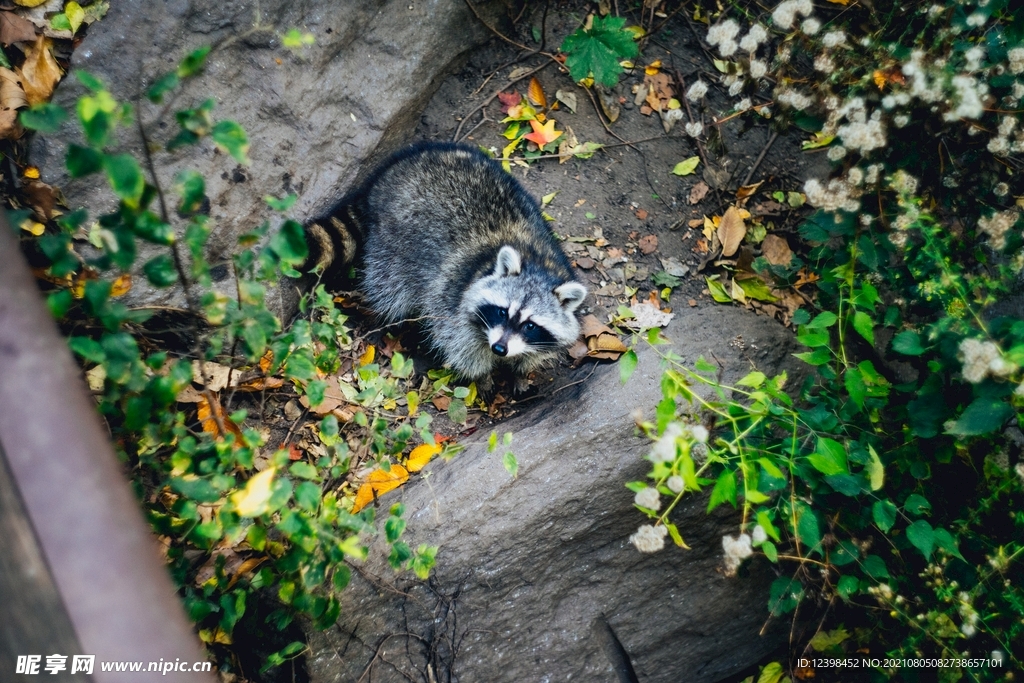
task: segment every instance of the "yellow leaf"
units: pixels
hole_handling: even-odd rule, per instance
[[[130,290],[132,286],[132,279],[130,273],[125,273],[117,278],[113,283],[110,295],[112,297],[117,297],[122,296]]]
[[[543,108],[547,106],[546,96],[542,86],[536,77],[532,77],[528,86],[527,97],[534,106]]]
[[[678,109],[682,106],[678,99],[674,98],[670,98],[667,107],[670,110],[674,109]]]
[[[722,255],[728,257],[735,254],[747,231],[741,212],[735,206],[730,206],[723,215],[721,221],[718,231],[718,235],[723,247]]]
[[[876,86],[879,90],[883,90],[887,80],[885,73],[881,70],[875,70],[873,73],[873,80]]]
[[[438,444],[421,444],[413,449],[409,455],[406,465],[409,472],[417,472],[430,462],[432,458],[442,451],[442,447]]]
[[[359,357],[358,362],[359,366],[364,366],[373,363],[375,356],[375,348],[372,344],[367,346],[367,347],[363,354]]]
[[[645,29],[640,26],[636,25],[629,26],[625,26],[622,30],[631,34],[634,40],[638,40],[646,35]]]
[[[835,139],[836,135],[826,135],[820,132],[818,132],[813,135],[811,139],[803,142],[801,146],[803,151],[824,147],[830,144]]]
[[[68,20],[71,27],[72,33],[76,33],[78,29],[84,21],[86,16],[84,10],[79,3],[72,0],[65,5],[64,12]]]
[[[660,69],[662,65],[662,61],[658,59],[652,62],[645,67],[645,74],[653,76],[658,74]]]
[[[237,513],[243,517],[257,517],[268,511],[270,499],[272,495],[272,486],[276,472],[276,467],[269,467],[250,479],[243,490],[238,491],[231,495],[231,501]]]
[[[753,195],[764,181],[762,181],[754,184],[742,186],[737,190],[736,195],[737,199],[744,199]]]
[[[21,79],[29,105],[33,106],[47,102],[52,94],[54,88],[61,79],[63,74],[52,53],[52,41],[41,34],[31,47],[26,48],[26,56],[24,64],[15,71]]]
[[[408,411],[408,415],[411,417],[415,415],[418,409],[419,401],[419,395],[415,392],[408,392],[406,396],[407,402]]]
[[[693,156],[676,164],[672,171],[673,174],[680,176],[692,175],[700,162],[699,156]]]
[[[40,176],[40,172],[38,168],[34,166],[29,166],[23,171],[23,176],[28,179],[38,179]]]
[[[39,236],[43,234],[45,230],[45,225],[27,218],[21,223],[20,228],[35,236]]]
[[[828,0],[828,2],[845,6],[849,4],[850,0]]]
[[[705,238],[711,240],[712,236],[717,229],[717,224],[710,218],[704,215],[704,222],[702,231]]]
[[[378,497],[404,484],[408,479],[408,471],[400,465],[392,464],[388,472],[379,469],[371,472],[367,479],[366,483],[362,484],[357,491],[352,512],[357,513],[367,505],[373,502],[375,494]]]
[[[31,8],[43,4],[47,0],[14,0],[14,3],[19,6]]]

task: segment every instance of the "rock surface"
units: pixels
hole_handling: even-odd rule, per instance
[[[382,556],[374,556],[354,573],[337,627],[310,636],[309,674],[315,683],[355,681],[371,666],[373,681],[448,680],[471,682],[576,680],[611,683],[621,681],[624,650],[641,681],[715,681],[751,665],[782,642],[787,628],[758,635],[767,618],[767,586],[775,576],[766,562],[748,563],[734,579],[721,574],[722,534],[736,534],[738,521],[727,505],[708,518],[704,497],[685,498],[673,516],[691,551],[670,547],[653,555],[639,554],[627,540],[643,520],[623,483],[644,477],[649,465],[642,457],[650,445],[635,434],[631,412],[642,408],[649,418],[660,395],[658,357],[648,348],[640,348],[638,370],[624,387],[619,383],[617,366],[599,367],[590,381],[571,388],[499,428],[515,434],[512,446],[521,467],[515,480],[501,466],[501,452],[486,453],[486,433],[449,463],[432,463],[426,475],[382,499],[383,510],[399,500],[405,505],[410,547],[423,543],[440,546],[429,586],[395,576]],[[747,373],[753,365],[768,373],[786,365],[793,348],[790,334],[777,323],[734,308],[716,307],[683,312],[665,332],[687,364],[701,355],[722,362],[725,382]],[[431,666],[435,680],[423,674]]]
[[[120,101],[135,102],[151,143],[166,143],[178,130],[173,111],[194,107],[209,97],[216,101],[213,118],[239,121],[249,134],[251,165],[240,166],[206,139],[196,146],[154,155],[156,173],[165,190],[170,190],[176,172],[187,167],[205,175],[215,229],[211,244],[213,261],[230,255],[238,237],[270,217],[262,197],[299,194],[290,214],[302,220],[327,211],[368,164],[409,140],[422,108],[448,70],[468,51],[490,36],[462,0],[373,0],[361,3],[337,3],[324,0],[228,0],[224,2],[118,0],[73,54],[73,67],[101,77]],[[62,188],[72,209],[85,205],[93,218],[116,207],[115,200],[101,175],[72,181],[63,170],[66,145],[81,138],[75,126],[67,126],[61,134],[35,137],[31,159],[43,170],[45,181]],[[187,82],[167,113],[142,97],[148,87],[191,51],[204,45],[214,45],[204,74]],[[126,300],[134,304],[170,304],[181,298],[178,289],[154,290],[140,276]],[[280,36],[294,26],[315,36],[316,44],[295,55],[282,48]],[[83,87],[70,75],[58,89],[54,101],[72,112]],[[141,160],[142,143],[134,124],[122,131],[121,145]],[[496,2],[481,2],[478,10],[493,22]]]

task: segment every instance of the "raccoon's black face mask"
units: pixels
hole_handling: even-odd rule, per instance
[[[475,283],[476,315],[491,351],[499,357],[514,357],[530,353],[547,352],[571,344],[579,334],[579,325],[574,313],[586,294],[585,288],[577,282],[556,282],[543,270],[533,271],[524,265],[519,252],[511,246],[505,246],[499,251],[493,273]]]

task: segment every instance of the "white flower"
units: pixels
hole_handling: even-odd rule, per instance
[[[760,44],[766,42],[767,38],[767,31],[761,24],[753,24],[748,32],[739,43],[739,47],[749,53],[754,53]]]
[[[678,494],[683,491],[684,486],[684,482],[681,476],[677,475],[671,475],[666,482],[666,486],[673,492]]]
[[[827,48],[833,48],[843,44],[846,42],[846,36],[844,32],[840,30],[832,31],[825,34],[822,39],[823,45]]]
[[[665,430],[655,443],[649,455],[649,459],[653,462],[662,462],[672,464],[675,460],[677,452],[676,439],[682,435],[683,431],[681,425],[677,422],[671,422],[666,426]]]
[[[730,96],[735,96],[739,94],[742,90],[744,83],[742,80],[735,80],[730,86],[728,91]]]
[[[822,72],[827,75],[833,73],[835,70],[836,66],[830,55],[826,53],[820,53],[815,59],[813,63],[814,69]]]
[[[1024,47],[1016,47],[1011,49],[1007,53],[1010,71],[1014,74],[1019,74],[1024,71]]]
[[[694,84],[690,86],[686,93],[686,98],[692,102],[697,102],[703,98],[707,91],[707,84],[701,80],[697,80]]]
[[[752,550],[751,537],[745,533],[741,533],[737,539],[730,536],[723,536],[722,540],[722,544],[725,556],[724,558],[725,570],[726,576],[734,576],[738,568],[744,559],[752,555]]]
[[[1007,195],[1009,191],[1009,186],[1004,182],[1000,182],[993,188],[993,192],[996,196],[1003,197]]]
[[[758,524],[754,528],[752,532],[752,539],[753,545],[757,546],[763,543],[767,540],[767,532],[762,526]]]
[[[703,126],[701,122],[693,122],[685,124],[685,129],[688,135],[695,138],[699,137],[703,132]]]
[[[733,42],[739,31],[739,26],[733,19],[728,19],[708,29],[706,41],[711,45],[719,45],[725,42]]]
[[[896,128],[903,128],[909,123],[910,119],[908,115],[904,114],[899,114],[893,117],[893,122]]]
[[[635,494],[634,503],[641,507],[652,510],[657,510],[661,507],[660,494],[655,488],[650,487],[646,487]]]
[[[989,374],[998,377],[1004,377],[1012,373],[1014,369],[1013,364],[1003,359],[999,347],[992,342],[969,338],[963,340],[959,347],[959,354],[963,363],[962,373],[965,380],[973,384],[981,383]]]
[[[984,58],[985,52],[984,48],[979,45],[975,45],[965,53],[965,57],[968,69],[975,70],[979,68],[981,60]]]
[[[773,12],[772,17],[773,24],[777,27],[784,30],[789,30],[792,26],[796,12],[795,3],[791,0],[786,0],[779,4]]]
[[[651,553],[659,551],[663,549],[668,531],[665,526],[641,525],[636,532],[629,537],[629,541],[636,547],[638,551],[646,553]]]
[[[720,54],[724,57],[728,57],[734,54],[737,50],[738,46],[736,42],[732,40],[722,41],[719,46],[719,50]]]
[[[748,98],[744,98],[735,103],[734,109],[738,111],[745,111],[751,108],[751,100]]]
[[[966,20],[966,24],[971,27],[978,27],[983,25],[986,23],[987,19],[986,15],[980,12],[975,12],[968,16]]]
[[[1024,462],[1018,462],[1014,469],[1015,472],[1024,484]]]
[[[706,443],[709,437],[709,431],[702,425],[695,425],[690,428],[691,435],[695,441],[702,444]]]
[[[915,194],[918,187],[918,179],[912,175],[899,168],[892,176],[890,180],[893,188],[897,192],[911,195]]]
[[[813,104],[813,99],[796,90],[787,90],[776,94],[776,101],[779,103],[800,111],[805,109]]]
[[[766,62],[754,59],[751,59],[749,63],[749,73],[751,77],[756,79],[765,76],[767,72],[767,66]]]
[[[989,243],[991,247],[998,250],[1005,247],[1005,239],[1006,233],[1016,224],[1019,214],[1014,209],[993,213],[991,216],[983,217],[978,220],[978,229],[989,236]]]
[[[802,32],[808,35],[814,35],[819,31],[821,26],[820,21],[812,17],[807,19],[802,23],[801,28]]]
[[[886,147],[887,140],[884,126],[880,119],[873,119],[863,122],[851,123],[838,128],[837,135],[842,139],[845,146],[857,150],[863,155],[875,149]]]
[[[846,148],[841,145],[833,145],[828,149],[827,155],[828,159],[832,161],[837,161],[841,159],[845,156],[847,152]]]
[[[809,16],[813,11],[813,4],[812,0],[794,0],[793,4],[798,13],[804,16]]]
[[[995,137],[990,139],[987,145],[987,150],[994,154],[1002,156],[1007,154],[1009,150],[1009,143],[1006,137]]]

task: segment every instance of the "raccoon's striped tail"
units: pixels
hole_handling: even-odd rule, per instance
[[[306,225],[305,230],[309,254],[302,270],[308,273],[319,273],[326,279],[343,277],[355,261],[364,238],[363,227],[354,208],[350,205],[343,207],[334,214]]]

